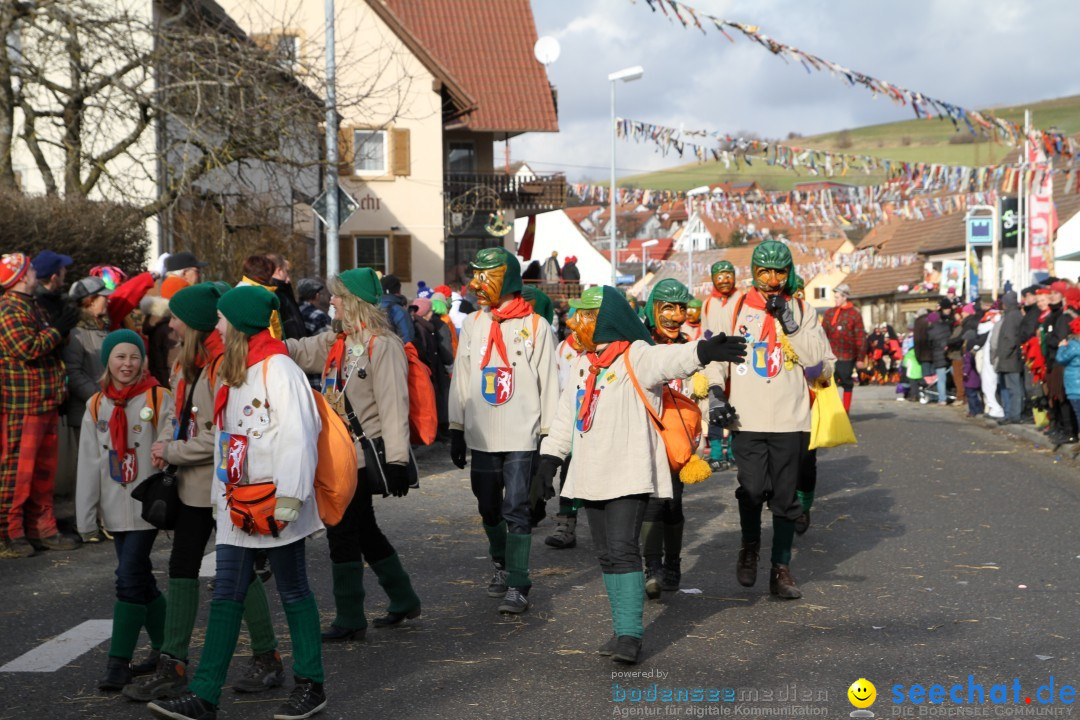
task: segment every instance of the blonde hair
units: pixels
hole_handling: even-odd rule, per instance
[[[386,315],[381,308],[363,300],[351,292],[341,280],[339,276],[330,278],[327,286],[330,292],[342,299],[343,316],[341,319],[344,330],[347,334],[356,333],[361,326],[373,335],[394,335]]]
[[[231,323],[227,323],[224,342],[224,353],[219,371],[219,375],[225,384],[231,387],[240,387],[246,382],[248,346],[249,336],[237,329]]]
[[[205,340],[211,331],[201,331],[185,325],[179,357],[179,364],[185,382],[190,386],[197,378],[200,365],[205,366],[209,359],[209,354],[205,347]],[[183,402],[184,398],[178,401]]]

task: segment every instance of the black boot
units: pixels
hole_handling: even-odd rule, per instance
[[[637,664],[640,655],[642,644],[641,638],[627,635],[618,636],[612,658],[614,661],[626,664]]]
[[[157,669],[160,657],[160,651],[152,649],[145,660],[138,662],[132,661],[131,666],[130,664],[132,675],[138,677],[152,674]]]
[[[345,628],[332,624],[329,628],[321,633],[321,639],[326,642],[361,641],[365,639],[366,633],[366,628],[353,629]]]
[[[612,635],[597,651],[600,656],[610,656],[614,654],[618,639],[616,635]]]
[[[752,587],[756,581],[758,566],[760,546],[760,540],[750,543],[743,541],[739,554],[736,571],[738,583],[745,587]]]
[[[130,666],[130,660],[110,656],[108,658],[106,674],[102,679],[98,681],[98,689],[104,691],[120,691],[132,681],[132,674]]]
[[[652,562],[647,565],[645,572],[645,592],[648,599],[655,600],[661,598],[661,593],[664,571],[662,565],[658,562]]]
[[[770,593],[778,596],[784,599],[797,599],[802,597],[802,594],[790,572],[788,565],[774,564],[771,569],[770,574]]]

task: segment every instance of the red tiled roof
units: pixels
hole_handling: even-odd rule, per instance
[[[898,287],[904,285],[913,286],[923,281],[923,263],[919,262],[892,268],[872,268],[849,274],[842,282],[850,285],[853,298],[862,298],[891,295],[897,292]]]
[[[590,205],[588,206],[569,207],[564,209],[564,213],[571,219],[571,221],[578,225],[584,220],[602,207],[598,205]]]
[[[626,247],[617,249],[619,264],[636,263],[641,262],[642,254],[647,253],[649,261],[660,261],[666,259],[671,253],[674,242],[674,238],[662,238],[657,240],[657,244],[643,249],[642,244],[650,240],[639,239],[631,240]],[[606,259],[610,259],[610,250],[600,249],[601,253]]]
[[[558,122],[555,104],[544,67],[532,56],[537,33],[529,0],[367,0],[371,3],[382,2],[435,59],[455,78],[476,101],[477,107],[462,119],[470,130],[516,134],[524,132],[558,132]]]

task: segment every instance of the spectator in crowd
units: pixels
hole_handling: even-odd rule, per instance
[[[291,266],[288,260],[282,255],[275,253],[267,253],[266,256],[274,265],[271,282],[280,304],[280,316],[284,335],[283,339],[300,339],[308,336],[305,321],[293,290],[289,273]]]
[[[966,396],[968,407],[968,417],[976,417],[982,414],[984,407],[979,389],[983,383],[978,369],[976,355],[979,350],[978,341],[975,330],[966,330],[965,335],[965,348],[963,356],[963,382],[967,391]]]
[[[956,314],[956,302],[950,297],[939,300],[939,311],[942,321],[949,330],[949,337],[946,344],[946,357],[948,368],[952,369],[946,373],[946,387],[948,387],[950,375],[955,392],[957,401],[965,401],[965,395],[963,386],[962,357],[963,348],[962,327]]]
[[[35,293],[35,300],[45,311],[51,323],[56,321],[62,311],[65,299],[63,293],[67,268],[74,261],[70,256],[59,254],[49,250],[45,250],[35,255],[31,262],[37,276],[38,284]]]
[[[80,310],[79,324],[71,331],[67,344],[63,347],[62,356],[67,372],[67,380],[69,395],[66,408],[67,424],[76,431],[76,448],[78,433],[82,423],[86,402],[101,389],[100,382],[105,369],[100,357],[102,344],[108,333],[108,297],[112,292],[100,277],[90,276],[73,283],[68,294],[69,300]]]
[[[976,367],[981,379],[981,386],[982,402],[986,415],[995,420],[1001,420],[1004,416],[1004,411],[997,394],[999,382],[997,373],[992,360],[992,356],[999,338],[999,330],[1001,319],[1001,314],[996,308],[992,308],[986,312],[982,313],[975,331],[977,340],[978,348],[976,355]],[[966,392],[971,392],[966,388]]]
[[[542,268],[542,278],[544,283],[551,284],[557,284],[561,281],[562,275],[562,269],[558,260],[558,251],[552,251],[551,256],[546,259]]]
[[[448,427],[448,403],[450,384],[450,374],[446,368],[453,366],[454,356],[451,345],[446,336],[448,331],[445,324],[434,317],[433,304],[429,298],[417,298],[409,308],[413,315],[414,329],[414,341],[421,359],[431,371],[431,377],[435,393],[438,422],[438,427],[444,429]]]
[[[836,307],[825,312],[822,317],[822,325],[836,359],[835,378],[838,387],[843,388],[843,403],[846,410],[850,411],[853,389],[853,382],[852,378],[860,352],[866,340],[866,333],[861,314],[850,301],[851,289],[847,284],[842,284],[834,289]]]
[[[458,341],[458,331],[449,315],[449,308],[446,294],[438,290],[432,294],[432,306],[434,317],[441,323],[442,327],[437,326],[439,341],[449,347],[452,356],[456,357]]]
[[[401,281],[393,275],[386,275],[381,278],[381,282],[384,292],[379,304],[389,321],[396,334],[406,343],[413,341],[413,327],[407,309],[407,301],[401,293]]]
[[[20,252],[0,256],[0,372],[0,534],[0,549],[10,556],[25,557],[33,555],[35,548],[69,550],[78,546],[78,541],[59,532],[53,510],[53,497],[57,459],[59,408],[65,397],[63,366],[59,350],[63,341],[78,322],[79,312],[73,305],[65,304],[55,323],[51,325],[44,311],[33,300],[37,279],[29,258]]]
[[[202,271],[208,264],[199,260],[192,252],[182,251],[168,256],[164,261],[165,277],[161,289],[161,295],[168,301],[176,292],[185,287],[201,283]]]
[[[322,282],[314,278],[304,278],[297,283],[297,292],[300,303],[299,307],[308,336],[312,336],[322,332],[331,332],[331,319],[329,315],[330,303],[330,293]]]
[[[276,271],[274,263],[264,255],[251,255],[244,261],[242,278],[236,287],[247,286],[255,286],[260,287],[277,296],[277,288],[273,283],[273,276]],[[279,340],[285,339],[280,310],[274,308],[271,314],[269,330],[272,337]]]
[[[577,266],[577,256],[569,256],[565,258],[562,273],[562,280],[567,283],[576,283],[580,282],[580,271]]]
[[[1074,316],[1069,323],[1069,335],[1060,342],[1056,357],[1057,363],[1063,367],[1063,382],[1066,396],[1076,416],[1080,418],[1080,318]]]
[[[991,352],[994,368],[1002,379],[1003,387],[1002,391],[1004,416],[998,421],[1000,425],[1012,424],[1020,422],[1023,407],[1024,393],[1023,372],[1024,368],[1020,348],[1023,317],[1015,292],[1006,292],[1002,298],[1002,319],[999,325],[997,341]]]
[[[147,367],[151,375],[163,386],[169,385],[174,349],[179,342],[170,326],[169,300],[161,296],[147,295],[140,302],[139,306],[143,316],[142,335],[147,341]]]
[[[947,405],[947,378],[950,366],[947,355],[948,345],[952,332],[949,322],[942,318],[941,312],[932,312],[926,317],[929,324],[928,334],[931,353],[931,375],[936,379],[937,403],[941,405]]]

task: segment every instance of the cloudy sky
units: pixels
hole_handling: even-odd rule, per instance
[[[651,12],[645,0],[532,0],[539,35],[552,35],[561,43],[561,56],[547,71],[559,94],[560,134],[530,134],[511,140],[512,159],[529,161],[537,171],[565,170],[572,180],[606,179],[610,161],[609,72],[640,63],[646,75],[637,82],[619,85],[618,115],[668,126],[735,132],[752,131],[764,137],[781,137],[792,131],[808,134],[911,118],[911,110],[849,86],[826,73],[807,74],[800,64],[788,64],[738,34],[734,45],[718,33],[684,29]],[[967,108],[1009,105],[1080,93],[1075,33],[1080,24],[1080,4],[1075,0],[694,0],[689,4],[709,14],[761,27],[760,31],[782,42],[872,76]],[[658,156],[649,146],[620,141],[617,147],[620,176],[678,165],[678,158]]]

